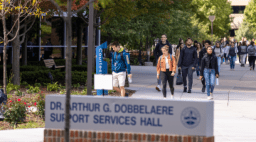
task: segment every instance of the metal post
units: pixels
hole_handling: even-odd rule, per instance
[[[213,43],[213,22],[211,22],[211,31],[212,41],[212,45]]]
[[[40,31],[41,27],[41,15],[40,17],[39,21],[40,19],[39,26],[39,60],[40,62],[41,50],[41,29]]]
[[[63,49],[64,47],[63,51],[64,49],[63,59],[65,59],[65,56],[66,52],[65,54],[66,48],[66,21],[64,19],[64,45]]]
[[[94,27],[94,19],[93,21],[94,15],[94,10],[93,3],[90,3],[89,6],[89,35],[88,52],[88,60],[87,58],[88,62],[87,75],[87,95],[92,95],[92,69],[94,57],[92,56],[94,55],[93,52],[95,52],[95,48],[93,43],[94,42],[93,37],[94,33],[93,29],[94,31],[93,25]]]

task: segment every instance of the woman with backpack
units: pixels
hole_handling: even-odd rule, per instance
[[[231,42],[231,47],[229,48],[228,55],[230,59],[230,70],[234,70],[235,65],[236,57],[238,51],[236,47],[235,48],[235,43],[233,42]]]
[[[256,48],[253,41],[251,41],[251,43],[247,50],[248,51],[249,59],[248,57],[249,62],[250,70],[254,70],[255,66]]]
[[[223,50],[221,48],[221,43],[218,41],[217,41],[214,48],[214,52],[216,57],[217,57],[218,65],[218,72],[220,72],[220,67],[222,62],[222,58],[224,54]]]
[[[174,77],[176,70],[176,62],[174,56],[167,51],[169,51],[169,47],[170,46],[166,45],[161,49],[163,54],[163,55],[160,56],[158,60],[157,67],[157,79],[159,79],[160,72],[161,72],[162,90],[164,99],[166,99],[166,86],[167,80],[169,85],[171,93],[171,98],[174,98],[174,89],[173,85]]]
[[[200,81],[203,77],[205,78],[207,93],[207,99],[211,100],[212,98],[213,100],[213,93],[215,81],[215,77],[219,78],[218,66],[217,61],[217,57],[213,54],[213,50],[211,46],[208,46],[207,48],[207,52],[202,59],[201,64],[200,77]]]
[[[240,47],[239,46],[238,51],[240,56],[241,62],[241,67],[245,67],[245,62],[247,54],[247,48],[246,41],[244,41]]]

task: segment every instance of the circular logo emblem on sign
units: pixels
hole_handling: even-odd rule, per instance
[[[195,108],[192,107],[188,107],[184,109],[181,114],[181,121],[183,125],[187,128],[191,128],[190,129],[197,127],[200,122],[200,115],[199,111]]]

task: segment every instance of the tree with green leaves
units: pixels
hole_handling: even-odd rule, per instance
[[[255,17],[256,13],[256,0],[251,0],[247,6],[246,7],[244,11],[244,20],[248,25],[250,27],[250,31],[253,32],[254,37],[256,34],[256,15]]]
[[[243,21],[242,25],[240,27],[236,32],[235,35],[236,33],[236,39],[242,39],[242,37],[246,37],[248,41],[249,40],[253,40],[251,39],[254,38],[254,35],[252,30],[251,29],[250,25],[244,21]]]

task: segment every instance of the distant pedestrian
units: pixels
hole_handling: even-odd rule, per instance
[[[51,54],[52,54],[53,48],[51,45],[52,45],[51,40],[52,39],[48,39],[46,45],[48,46],[44,47],[44,59],[49,59]]]
[[[239,51],[241,47],[241,42],[238,42],[238,46],[237,47],[238,51],[239,63],[241,64],[240,52]]]
[[[198,62],[200,62],[199,58],[200,54],[200,52],[203,48],[202,44],[200,43],[197,44],[197,50],[196,48],[197,54],[197,62],[196,71],[198,79],[199,79],[200,73],[200,63]]]
[[[124,89],[126,77],[126,69],[130,78],[132,77],[130,65],[130,61],[129,56],[122,47],[121,49],[119,43],[115,41],[116,42],[111,43],[111,46],[115,52],[114,53],[112,57],[112,66],[113,84],[113,89],[119,93],[120,93],[122,97],[127,96],[129,95],[126,93],[125,92],[125,87]],[[117,87],[119,86],[120,88]]]
[[[222,60],[222,58],[224,54],[222,49],[221,48],[221,43],[218,41],[217,41],[215,46],[214,47],[214,53],[217,58],[218,64],[218,71],[220,74],[220,68]]]
[[[184,89],[183,92],[187,92],[187,75],[188,77],[188,93],[192,93],[191,92],[193,81],[193,72],[195,71],[197,59],[197,54],[196,50],[192,47],[192,44],[193,42],[191,38],[188,38],[185,43],[186,43],[187,46],[186,46],[181,50],[180,55],[178,66],[180,71],[182,68],[182,73]]]
[[[157,67],[157,79],[161,78],[163,87],[162,86],[163,97],[166,98],[166,87],[167,81],[168,81],[171,93],[171,98],[174,98],[174,90],[173,83],[174,77],[176,70],[176,62],[174,56],[171,56],[173,55],[169,53],[169,49],[168,44],[161,48],[163,55],[160,56],[158,60]],[[161,72],[161,77],[160,75]]]
[[[161,39],[157,45],[156,46],[153,53],[154,53],[154,54],[156,61],[157,61],[159,57],[163,54],[161,50],[162,47],[166,45],[170,46],[169,47],[169,53],[172,54],[172,45],[168,42],[167,37],[167,36],[166,34],[162,34]],[[160,88],[161,83],[161,79],[157,79],[158,86],[157,84],[156,89],[156,90],[160,92],[161,90],[161,86]]]
[[[256,52],[256,45],[255,47],[253,40],[247,50],[248,52],[249,59],[248,57],[249,62],[250,70],[254,70],[255,66],[255,62]]]
[[[230,70],[234,70],[235,66],[236,57],[238,52],[237,48],[235,47],[235,43],[233,42],[231,42],[231,48],[230,46],[228,55],[230,59]]]
[[[180,55],[180,51],[183,49],[184,45],[182,42],[177,48],[175,52],[175,55],[176,65],[178,65]]]
[[[207,49],[207,54],[205,54],[203,58],[201,63],[200,78],[201,80],[204,76],[206,83],[207,95],[208,97],[206,98],[210,100],[213,99],[213,94],[215,83],[215,75],[218,79],[218,69],[217,58],[214,54],[213,56],[213,50],[211,46],[208,46]]]
[[[194,44],[193,46],[196,51],[197,49],[197,47],[198,43],[195,39]]]
[[[238,50],[241,60],[241,67],[245,67],[245,62],[247,54],[247,48],[246,41],[244,41],[240,47],[239,46]]]
[[[228,54],[230,48],[231,42],[229,41],[227,41],[226,45],[223,50],[224,50],[224,56],[226,65],[227,64],[229,63],[229,59]]]

